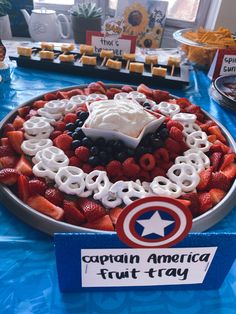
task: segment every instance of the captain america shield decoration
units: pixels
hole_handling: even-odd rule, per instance
[[[157,197],[153,196],[138,200],[131,203],[131,204],[124,208],[117,221],[116,227],[118,236],[122,242],[131,247],[138,248],[159,248],[170,247],[176,244],[185,238],[192,226],[192,216],[190,210],[180,202],[177,200],[165,197]]]

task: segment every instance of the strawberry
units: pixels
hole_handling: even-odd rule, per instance
[[[221,146],[221,150],[224,154],[231,153],[232,153],[232,149],[228,146],[223,143],[219,140],[216,140],[214,144],[219,145]]]
[[[137,88],[137,91],[146,95],[147,98],[152,98],[153,96],[153,90],[148,87],[144,84],[140,84]]]
[[[85,217],[80,211],[77,207],[76,202],[65,200],[64,201],[63,205],[64,213],[64,217],[65,221],[71,224],[77,225],[79,226],[86,221],[86,219]]]
[[[235,179],[236,175],[236,163],[231,163],[231,164],[224,168],[224,170],[220,171],[230,180]]]
[[[0,170],[0,183],[9,186],[14,185],[17,181],[19,174],[17,170],[15,169],[10,168],[7,168]]]
[[[0,157],[0,168],[14,168],[17,162],[17,157],[13,156],[3,156],[5,157]]]
[[[165,142],[165,149],[166,147],[167,151],[172,152],[179,154],[183,151],[182,150],[180,143],[171,138],[167,138]]]
[[[209,209],[213,207],[213,204],[212,199],[210,193],[206,192],[202,192],[204,193],[199,193],[198,198],[199,198],[200,208],[199,213],[200,215],[204,213],[209,210]]]
[[[178,128],[174,126],[172,126],[169,131],[169,136],[173,139],[178,142],[182,142],[183,140],[183,136],[182,131]]]
[[[227,193],[223,190],[218,188],[213,188],[215,189],[211,189],[209,192],[209,193],[211,197],[211,201],[212,199],[213,205],[214,205],[218,204],[224,197],[226,194]]]
[[[31,195],[33,195],[38,194],[44,196],[45,192],[47,188],[47,184],[41,180],[37,179],[31,179],[33,180],[29,180],[29,191]]]
[[[58,137],[58,136],[62,134],[62,131],[56,130],[54,130],[50,135],[50,139],[53,140]]]
[[[181,131],[183,131],[184,127],[183,126],[180,122],[173,120],[169,120],[167,123],[167,127],[169,131],[172,127],[175,127],[179,129]]]
[[[105,216],[98,219],[94,221],[90,222],[87,223],[82,226],[88,228],[92,229],[101,230],[110,231],[114,231],[114,227],[112,223],[111,218],[110,219],[109,215],[105,215]]]
[[[59,148],[63,150],[64,151],[70,150],[71,149],[71,145],[73,138],[66,134],[62,134],[58,136],[53,140],[54,145]]]
[[[150,171],[154,169],[155,165],[156,164],[155,159],[153,155],[149,153],[147,153],[143,155],[142,156],[139,160],[139,163],[142,169],[148,171]]]
[[[222,158],[223,154],[220,152],[215,152],[210,156],[211,166],[213,167],[213,171],[218,171],[220,167],[220,165]]]
[[[23,126],[23,124],[25,121],[23,118],[18,115],[17,115],[13,122],[13,127],[14,125],[15,130],[18,130],[22,128]]]
[[[214,143],[217,139],[216,135],[212,135],[214,134],[208,136],[208,141],[212,143]]]
[[[23,152],[21,148],[21,145],[24,140],[24,135],[22,131],[11,131],[7,133],[7,138],[8,136],[11,147],[15,150],[13,151],[17,152],[18,154],[22,154]]]
[[[160,148],[156,150],[155,149],[154,154],[155,158],[157,162],[157,164],[160,162],[164,162],[168,163],[170,161],[169,157],[169,153],[167,149],[165,148]]]
[[[191,105],[191,102],[186,98],[180,98],[176,100],[176,102],[182,109],[187,107],[187,106]]]
[[[12,149],[9,145],[4,145],[0,146],[0,157],[2,157],[14,155],[14,151]]]
[[[229,153],[231,154],[226,154],[223,156],[223,160],[221,165],[220,170],[224,170],[228,165],[234,162],[235,157],[235,153]]]
[[[28,198],[27,203],[27,205],[40,212],[55,219],[56,220],[61,220],[63,216],[64,212],[65,211],[61,208],[57,206],[56,206],[47,200],[47,199],[40,195],[35,195]]]
[[[88,148],[84,146],[79,146],[81,147],[76,148],[75,152],[75,156],[81,161],[83,162],[87,162],[89,158],[90,154],[90,152]]]
[[[187,200],[191,202],[190,206],[189,207],[190,210],[193,216],[194,217],[198,216],[200,205],[198,197],[198,194],[193,192],[192,193],[188,193],[181,195],[181,198],[179,199]]]
[[[20,117],[25,118],[26,116],[29,112],[31,108],[30,106],[25,106],[18,108],[18,110],[17,111]]]
[[[1,146],[9,146],[10,148],[9,139],[6,137],[2,137],[0,140]]]
[[[212,177],[210,183],[210,188],[219,188],[219,186],[222,190],[227,191],[229,189],[230,185],[230,180],[223,174],[225,173],[219,172],[214,172],[216,173],[212,173]]]
[[[47,102],[48,101],[41,100],[37,100],[36,102],[35,100],[32,106],[32,108],[36,109],[36,110],[44,107],[44,106]]]
[[[7,133],[11,131],[15,131],[15,130],[14,126],[10,123],[8,123],[4,125],[3,130],[3,136],[7,136]]]
[[[109,215],[113,224],[116,225],[117,219],[118,221],[119,216],[123,210],[123,209],[119,207],[117,207],[110,209],[109,214]]]
[[[49,188],[45,191],[45,195],[44,195],[46,199],[52,203],[57,206],[61,206],[64,200],[64,196],[63,193],[56,188]]]
[[[202,131],[207,132],[209,127],[214,126],[216,125],[214,121],[210,120],[207,120],[204,124],[200,124],[200,126],[202,130]]]
[[[123,91],[121,92],[125,92],[128,93],[133,91],[133,88],[129,85],[125,85],[123,86],[122,86],[121,90]]]
[[[106,91],[106,95],[109,99],[113,99],[115,94],[119,93],[122,91],[120,89],[114,88],[110,88]]]
[[[169,92],[160,90],[153,90],[153,92],[152,96],[153,100],[157,102],[158,103],[162,102],[163,101],[168,101],[170,97],[170,96]]]
[[[206,191],[211,181],[212,175],[212,167],[211,167],[206,170],[201,171],[199,175],[200,177],[200,181],[197,187],[198,190],[202,191]]]
[[[90,93],[106,94],[104,93],[106,93],[106,89],[100,84],[96,82],[93,82],[89,84],[88,87],[90,91]]]
[[[53,126],[54,126],[54,130],[64,132],[66,128],[66,124],[65,122],[60,120],[61,121],[56,121]]]
[[[56,99],[69,99],[68,92],[66,91],[58,91],[56,94]]]
[[[69,91],[67,91],[67,94],[69,99],[74,96],[79,95],[83,95],[83,91],[81,89],[77,88],[75,89],[73,89]]]
[[[115,177],[119,176],[122,172],[122,166],[121,162],[117,161],[118,160],[114,160],[112,161],[111,161],[107,164],[106,169],[107,173],[109,177]]]
[[[27,159],[25,155],[21,155],[21,157],[18,162],[16,166],[17,167],[15,167],[18,172],[27,176],[31,176],[33,174],[32,170],[32,166],[31,162]]]
[[[77,119],[78,118],[76,114],[74,113],[67,113],[64,117],[63,121],[67,124],[70,123],[74,123]]]
[[[133,157],[129,157],[131,158],[127,158],[122,164],[122,168],[123,172],[127,177],[131,178],[135,178],[138,174],[140,170],[140,168],[138,164],[137,165]]]
[[[193,104],[190,105],[185,108],[185,112],[188,113],[196,114],[197,113],[201,111],[200,107]]]
[[[191,206],[191,201],[182,199],[177,199],[181,204],[188,208]]]
[[[217,139],[224,143],[224,144],[227,143],[226,139],[222,133],[220,129],[217,125],[213,126],[212,126],[208,128],[208,132],[211,134],[212,134],[216,135]]]
[[[106,83],[104,83],[101,81],[97,81],[96,83],[100,85],[104,88],[105,91],[107,88],[105,84]]]
[[[24,202],[26,202],[30,195],[29,186],[29,182],[27,177],[21,174],[22,175],[19,175],[17,182],[17,189],[19,198]]]
[[[78,205],[84,214],[86,218],[89,222],[92,222],[101,217],[105,216],[106,214],[105,208],[103,207],[99,204],[91,200],[83,198],[80,198],[78,201]]]
[[[69,159],[69,165],[72,166],[78,167],[80,168],[82,167],[82,163],[79,159],[79,158],[75,156],[71,156]]]
[[[44,100],[47,101],[56,100],[57,99],[56,94],[53,93],[49,93],[44,95]]]

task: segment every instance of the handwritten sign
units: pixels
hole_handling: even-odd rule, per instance
[[[60,290],[66,292],[72,292],[84,290],[105,289],[137,289],[144,288],[160,290],[161,289],[218,289],[222,283],[230,268],[236,256],[236,234],[197,233],[189,235],[175,247],[169,248],[128,248],[124,243],[120,241],[116,233],[108,233],[104,234],[94,233],[62,233],[60,234],[55,234],[55,245],[57,266]]]
[[[135,52],[136,44],[136,37],[134,36],[123,35],[119,38],[109,37],[105,37],[103,33],[99,32],[91,31],[87,31],[86,36],[86,42],[88,45],[92,45],[94,48],[94,52],[98,54],[99,54],[102,49],[111,50],[113,50],[115,55],[118,56],[122,56],[123,53],[133,53]]]
[[[218,76],[225,75],[236,74],[236,50],[234,49],[220,49],[222,50],[218,50],[215,56],[208,74],[209,78],[215,80]]]

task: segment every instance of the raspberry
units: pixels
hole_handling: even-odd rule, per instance
[[[44,182],[40,180],[36,179],[33,179],[29,181],[29,191],[31,195],[40,194],[40,195],[44,195],[47,188],[47,184]]]
[[[72,166],[78,167],[81,168],[82,164],[82,163],[79,159],[79,158],[75,156],[71,156],[69,159],[69,165]]]
[[[136,177],[140,171],[140,168],[138,164],[136,164],[134,158],[130,157],[124,161],[122,165],[123,171],[126,176],[130,178],[136,178]]]
[[[104,171],[106,171],[106,168],[103,166],[99,166],[101,165],[97,166],[93,169],[95,170]]]
[[[63,132],[64,130],[65,132],[66,127],[66,123],[63,121],[56,121],[54,125],[54,130]]]
[[[183,135],[181,130],[174,126],[172,126],[169,131],[169,135],[170,137],[178,142],[184,141],[183,140]]]
[[[84,164],[83,164],[81,169],[86,173],[91,173],[89,172],[93,171],[93,168],[90,164],[86,163]]]
[[[66,134],[62,134],[58,136],[53,140],[55,146],[63,150],[64,151],[70,150],[71,148],[72,138],[68,135]]]
[[[179,154],[180,154],[182,150],[181,151],[180,143],[176,141],[171,138],[169,138],[165,141],[165,145],[166,149],[170,152],[173,152]]]
[[[157,163],[160,162],[166,162],[168,163],[170,159],[169,156],[169,151],[168,153],[167,149],[163,148],[158,148],[160,149],[155,150],[154,155],[157,162]]]
[[[121,162],[116,160],[113,160],[111,161],[107,164],[106,169],[108,176],[115,177],[120,176],[122,173],[122,166]]]
[[[50,135],[50,139],[53,140],[57,137],[62,134],[62,131],[58,130],[54,130]]]
[[[69,113],[65,115],[64,119],[63,119],[66,124],[70,123],[74,123],[77,119],[77,115],[73,113]]]
[[[166,171],[164,169],[157,167],[155,167],[151,172],[151,178],[153,179],[158,176],[164,176],[165,178],[166,174]]]
[[[45,198],[52,203],[57,206],[62,206],[63,200],[64,202],[64,197],[63,193],[56,188],[48,188],[45,192]]]
[[[141,169],[139,172],[138,176],[141,182],[146,181],[144,182],[149,182],[151,181],[151,177],[149,172],[145,170]]]
[[[76,148],[75,152],[76,158],[77,156],[79,160],[83,162],[87,162],[89,158],[90,154],[90,152],[88,148],[84,146],[79,146],[81,147]]]
[[[74,156],[74,151],[72,150],[68,150],[64,152],[69,159],[71,157]]]
[[[143,170],[150,171],[153,169],[154,169],[155,165],[155,159],[153,155],[148,153],[146,154],[145,154],[139,159],[139,163]]]
[[[180,122],[173,120],[169,120],[167,123],[167,127],[169,131],[173,126],[177,128],[181,131],[183,131],[184,127],[183,126]]]
[[[173,162],[170,161],[169,163],[163,163],[165,162],[158,164],[158,166],[166,171],[173,165]]]

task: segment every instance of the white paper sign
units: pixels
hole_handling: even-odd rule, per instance
[[[81,265],[82,287],[103,287],[136,286],[180,285],[183,284],[199,284],[203,282],[218,247],[198,247],[196,248],[175,248],[153,249],[81,249]]]
[[[235,74],[236,72],[236,56],[230,55],[224,55],[222,64],[220,72],[220,75],[223,75],[231,73],[231,74]]]
[[[129,52],[131,49],[131,40],[118,38],[120,39],[110,37],[96,36],[92,36],[91,44],[94,48],[94,52],[97,54],[99,54],[102,49],[111,50],[113,50],[115,55],[120,56],[125,52]]]

